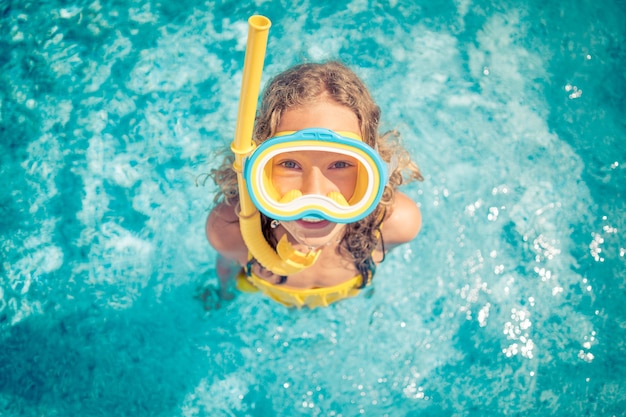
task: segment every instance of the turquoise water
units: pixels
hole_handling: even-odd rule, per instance
[[[569,416],[619,416],[626,408],[626,307],[625,185],[626,181],[626,63],[625,2],[453,1],[322,1],[318,2],[148,1],[23,2],[0,0],[0,415],[5,416]],[[358,71],[383,109],[384,128],[398,128],[427,179],[404,189],[422,208],[425,228],[415,241],[393,251],[376,275],[374,291],[320,311],[291,311],[256,295],[242,294],[217,310],[205,311],[194,296],[199,285],[215,285],[214,254],[202,232],[215,190],[202,176],[218,162],[214,151],[230,143],[233,135],[248,15],[261,12],[272,20],[264,80],[301,60],[341,59]]]

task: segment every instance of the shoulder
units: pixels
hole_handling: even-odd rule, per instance
[[[385,243],[388,247],[408,242],[415,238],[421,229],[422,223],[421,211],[415,202],[401,192],[396,192],[394,202],[383,223],[382,232]]]
[[[206,226],[206,234],[210,244],[214,249],[226,258],[235,260],[241,263],[245,263],[247,259],[247,249],[240,232],[239,220],[235,211],[235,206],[224,203],[219,203],[210,213],[207,219]]]

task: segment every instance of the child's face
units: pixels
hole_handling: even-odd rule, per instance
[[[350,199],[355,189],[357,178],[357,164],[354,158],[336,153],[316,151],[295,151],[281,154],[273,163],[272,181],[280,195],[292,190],[299,190],[304,194],[314,194],[327,195],[333,191],[340,192],[346,200]],[[329,100],[286,110],[282,115],[277,131],[296,131],[308,128],[324,128],[336,131],[350,132],[361,136],[358,118],[349,108]],[[322,220],[306,218],[281,224],[301,243],[313,247],[318,247],[328,243],[344,229],[345,225]]]

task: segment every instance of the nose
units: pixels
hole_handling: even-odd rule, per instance
[[[302,186],[301,190],[303,195],[312,194],[323,195],[327,195],[331,192],[337,190],[333,183],[328,179],[318,167],[313,167],[304,174],[302,182]]]

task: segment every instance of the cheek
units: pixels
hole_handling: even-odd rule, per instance
[[[280,196],[282,196],[289,191],[294,190],[300,190],[302,187],[302,180],[301,176],[297,175],[282,175],[279,173],[275,173],[272,177],[272,184],[274,188]]]
[[[341,182],[338,186],[339,190],[341,193],[346,199],[346,200],[350,200],[355,192],[357,181],[356,177],[355,176]]]

